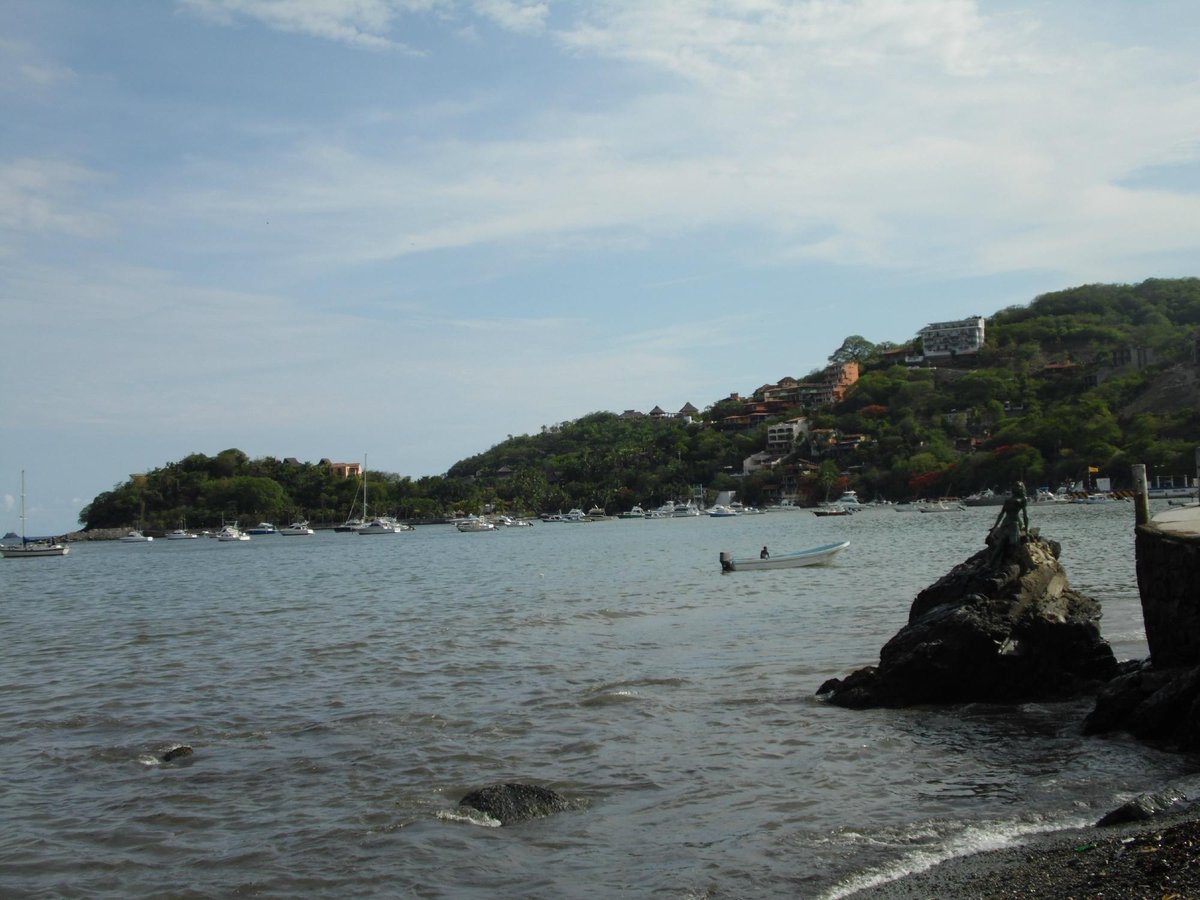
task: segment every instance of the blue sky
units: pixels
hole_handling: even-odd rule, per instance
[[[72,529],[81,506],[129,476],[197,452],[350,460],[406,475],[436,474],[506,438],[599,410],[704,407],[727,395],[821,367],[847,334],[902,343],[928,322],[996,311],[1075,284],[1196,275],[1200,232],[1200,5],[1189,2],[966,2],[962,0],[598,0],[574,3],[473,0],[0,0],[0,321],[5,389],[0,406],[0,531],[18,528],[20,470],[27,472],[29,534]]]

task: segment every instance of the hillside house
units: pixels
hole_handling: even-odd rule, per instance
[[[973,316],[965,319],[947,322],[933,323],[926,326],[919,332],[923,356],[927,359],[977,353],[983,347],[985,338],[985,318],[978,316]]]
[[[768,427],[766,448],[768,452],[783,454],[790,452],[796,443],[808,430],[808,420],[802,416],[787,421],[773,424]]]

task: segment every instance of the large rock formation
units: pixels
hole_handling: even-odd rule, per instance
[[[1070,588],[1059,561],[1060,545],[1033,535],[1023,535],[1015,545],[983,549],[916,596],[907,623],[881,650],[879,665],[858,670],[843,680],[831,679],[817,691],[836,705],[858,708],[939,703],[982,702],[1004,703],[1065,698],[1093,688],[1117,674],[1117,665],[1110,647],[1099,634],[1100,604]]]

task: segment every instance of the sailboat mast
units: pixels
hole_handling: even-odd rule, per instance
[[[22,545],[24,546],[26,542],[25,507],[25,470],[21,470],[21,507],[20,511],[21,529]]]

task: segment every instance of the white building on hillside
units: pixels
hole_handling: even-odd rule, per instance
[[[926,359],[933,357],[944,357],[978,352],[984,344],[985,334],[985,318],[974,316],[962,320],[929,324],[919,332],[923,354]]]

